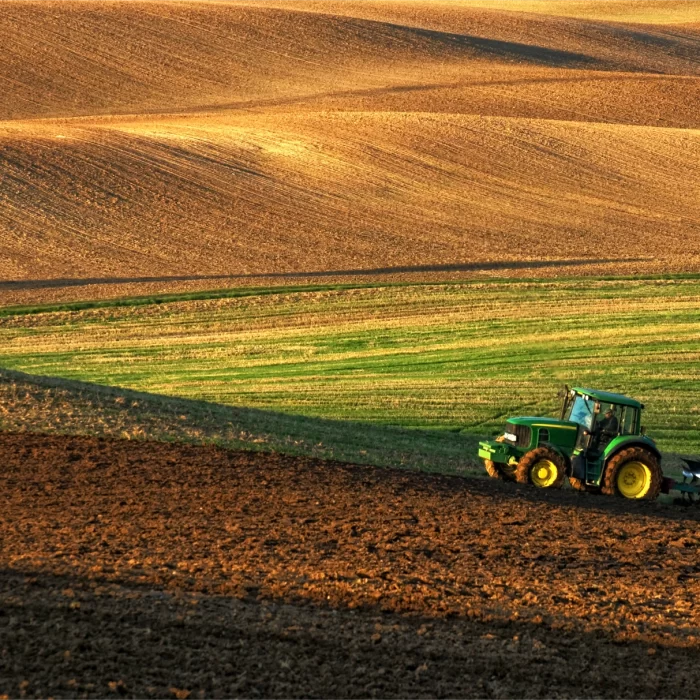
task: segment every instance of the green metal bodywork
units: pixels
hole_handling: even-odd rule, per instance
[[[639,446],[649,450],[660,459],[660,454],[653,440],[642,433],[641,424],[641,412],[644,405],[636,400],[619,394],[583,388],[567,389],[561,418],[534,416],[515,417],[508,419],[504,436],[500,441],[481,441],[478,454],[480,458],[504,465],[514,465],[528,452],[540,446],[546,446],[556,451],[564,457],[569,474],[585,481],[589,486],[600,487],[607,463],[614,454],[628,446]],[[591,432],[583,422],[565,419],[564,415],[568,407],[570,411],[576,397],[582,397],[586,401],[592,401],[598,413],[601,409],[601,404],[612,404],[626,419],[625,434],[618,434],[600,449],[591,449]],[[591,413],[590,424],[595,427],[597,413]],[[622,431],[622,426],[618,424],[618,431]]]
[[[641,409],[643,408],[643,404],[636,400],[620,394],[597,390],[591,389],[574,387],[571,391],[584,396],[588,396],[596,400],[622,406],[629,406]]]

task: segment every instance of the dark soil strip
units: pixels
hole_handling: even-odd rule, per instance
[[[233,696],[696,697],[700,672],[700,614],[694,604],[700,592],[698,512],[655,504],[640,504],[569,492],[550,493],[487,481],[430,476],[274,455],[227,452],[212,448],[0,433],[0,696]]]

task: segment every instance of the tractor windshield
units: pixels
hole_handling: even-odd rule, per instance
[[[569,404],[567,412],[564,416],[565,419],[579,424],[589,430],[592,428],[595,412],[595,400],[590,397],[581,395],[576,395],[574,401]]]

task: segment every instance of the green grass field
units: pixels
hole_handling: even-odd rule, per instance
[[[7,314],[0,321],[0,366],[37,375],[47,375],[242,408],[262,409],[270,414],[364,423],[458,433],[469,441],[498,433],[508,415],[557,413],[557,392],[563,383],[627,393],[647,403],[645,426],[664,451],[700,454],[700,279],[681,278],[662,280],[587,279],[559,281],[523,281],[328,289],[305,292],[298,289],[244,296],[32,313]]]

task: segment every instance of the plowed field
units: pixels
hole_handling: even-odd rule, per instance
[[[547,493],[488,481],[441,477],[281,456],[172,445],[0,434],[1,475],[0,544],[0,694],[31,696],[252,696],[695,697],[700,676],[700,619],[695,603],[700,592],[698,513],[657,504],[632,503],[570,492]]]
[[[274,283],[281,279],[436,278],[484,274],[621,274],[699,270],[700,208],[700,10],[691,2],[392,2],[160,2],[23,0],[0,5],[0,303],[7,304]]]

